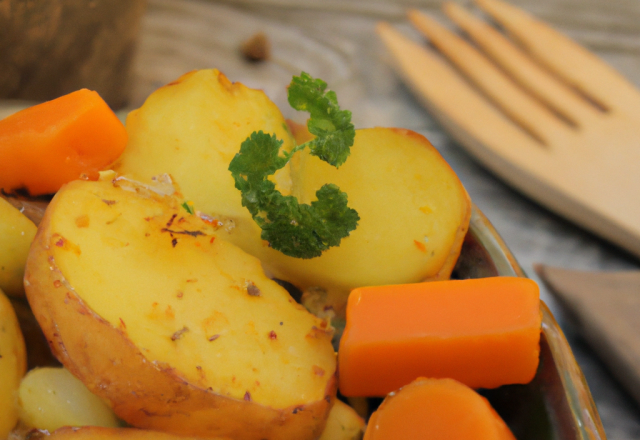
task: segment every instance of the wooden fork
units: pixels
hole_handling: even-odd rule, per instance
[[[640,257],[640,92],[619,74],[587,50],[519,9],[498,0],[476,0],[476,4],[506,31],[510,39],[456,3],[445,3],[444,12],[474,42],[474,46],[429,17],[415,10],[408,12],[411,23],[426,36],[439,53],[404,36],[386,23],[380,23],[376,31],[391,53],[398,72],[427,108],[465,149],[488,168],[524,193],[565,217]]]

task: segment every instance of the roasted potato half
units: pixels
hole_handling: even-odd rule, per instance
[[[265,275],[258,260],[218,236],[215,227],[185,209],[175,197],[158,194],[154,190],[112,174],[96,182],[76,181],[65,185],[53,199],[38,230],[26,265],[25,286],[28,300],[59,361],[94,393],[110,402],[115,414],[133,426],[198,437],[227,437],[237,439],[316,439],[322,432],[336,393],[336,361],[328,323],[307,312],[281,287]]]

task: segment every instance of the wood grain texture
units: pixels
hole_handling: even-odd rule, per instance
[[[589,272],[565,269],[549,266],[541,265],[536,268],[539,275],[567,309],[581,333],[590,343],[599,354],[601,359],[635,399],[640,402],[640,322],[640,271],[596,272]]]
[[[145,9],[145,0],[119,0],[115,1],[97,0],[60,0],[44,2],[31,2],[19,0],[0,0],[0,87],[0,98],[36,100],[50,100],[83,87],[98,91],[106,102],[114,108],[120,108],[127,104],[131,91],[130,73],[140,29],[140,21]]]

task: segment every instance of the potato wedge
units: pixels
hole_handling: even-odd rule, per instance
[[[64,186],[53,199],[40,226],[26,265],[25,285],[28,299],[53,349],[65,367],[85,383],[92,392],[110,401],[116,415],[135,427],[165,431],[187,436],[210,437],[224,436],[239,439],[313,439],[320,435],[336,394],[336,360],[327,323],[305,311],[281,286],[265,276],[259,261],[218,236],[215,227],[188,213],[175,197],[161,195],[132,181],[106,176],[98,182],[76,181]]]
[[[30,220],[4,198],[0,197],[0,287],[7,295],[17,297],[24,296],[23,280],[25,263],[30,245],[35,235],[37,229],[33,222]]]
[[[83,383],[63,367],[47,367],[30,370],[22,380],[18,392],[18,401],[21,422],[26,426],[51,432],[65,426],[83,426],[87,425],[105,427],[119,427],[120,423],[110,408],[98,397],[90,392]]]
[[[0,289],[0,439],[4,439],[14,427],[18,420],[18,408],[16,395],[20,382],[26,370],[26,352],[24,342],[15,313],[7,296]]]

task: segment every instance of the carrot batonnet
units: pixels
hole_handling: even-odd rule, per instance
[[[533,379],[538,366],[541,317],[539,306],[539,287],[531,279],[511,277],[494,277],[481,279],[453,280],[403,285],[368,287],[353,290],[348,298],[346,327],[339,346],[339,389],[346,396],[381,396],[398,389],[419,377],[453,378],[473,388],[493,388],[508,384],[525,384]]]
[[[370,418],[364,440],[420,440],[424,439],[435,440],[516,440],[511,431],[485,398],[470,388],[452,379],[428,379],[420,378],[387,397]]]
[[[95,91],[82,89],[53,100],[27,108],[0,121],[0,188],[6,192],[24,188],[32,195],[55,193],[64,183],[86,176],[91,179],[96,179],[99,171],[105,169],[120,156],[127,143],[127,134],[124,126],[110,108]]]

